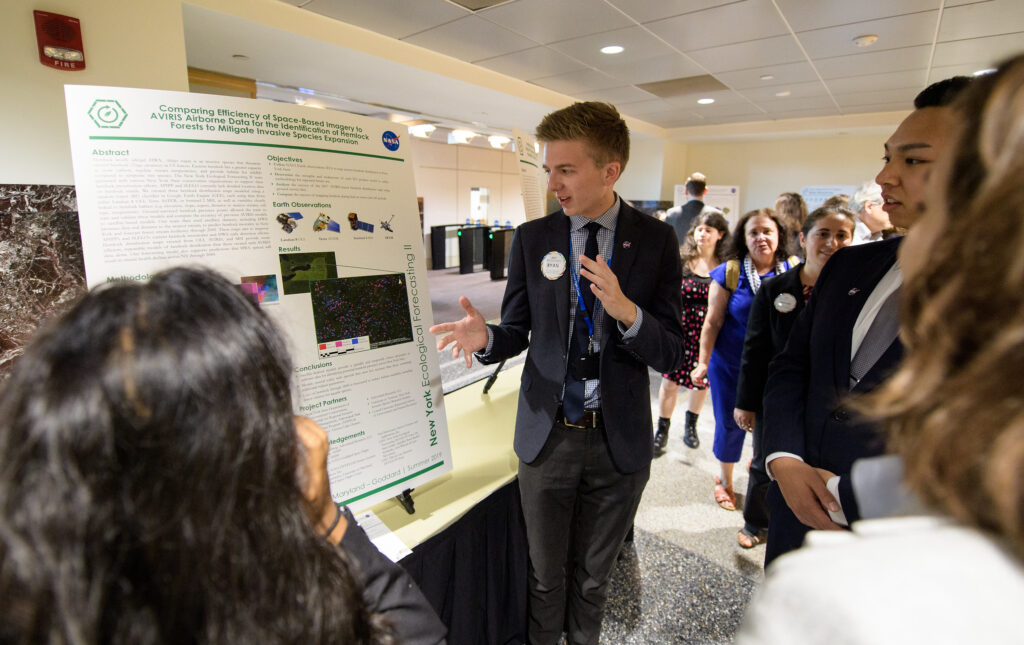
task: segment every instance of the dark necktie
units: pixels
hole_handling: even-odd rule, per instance
[[[899,332],[899,309],[901,288],[897,288],[885,300],[877,313],[851,362],[850,371],[850,387],[852,390],[870,370],[897,337]]]
[[[571,366],[584,354],[588,352],[589,330],[577,303],[575,315],[573,334],[573,341],[570,345],[569,358],[569,367],[567,371],[563,401],[563,412],[570,422],[577,422],[583,416],[586,392],[585,382],[577,380],[573,377]],[[585,226],[588,235],[583,255],[594,260],[599,252],[597,235],[601,225],[592,221]],[[594,314],[595,297],[590,288],[591,282],[581,275],[579,279],[580,294],[582,297],[592,324],[596,324],[596,318]]]

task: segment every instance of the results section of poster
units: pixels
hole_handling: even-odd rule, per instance
[[[331,445],[328,466],[334,500],[360,509],[449,472],[452,465],[436,351],[426,331],[432,323],[422,240],[406,129],[393,123],[350,114],[262,101],[186,93],[107,87],[66,86],[66,99],[88,286],[120,279],[144,280],[160,269],[183,264],[209,266],[239,284],[275,321],[287,338],[294,365],[295,410],[326,427]]]

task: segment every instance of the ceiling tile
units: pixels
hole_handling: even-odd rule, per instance
[[[807,82],[759,88],[753,88],[742,91],[743,95],[756,102],[763,100],[769,101],[778,98],[776,94],[781,91],[790,91],[788,99],[812,97],[827,97],[828,93],[824,85],[819,81]]]
[[[472,62],[534,47],[537,43],[480,18],[475,16],[469,16],[417,34],[403,40],[462,60]]]
[[[634,102],[650,100],[654,96],[642,90],[630,85],[620,87],[589,91],[578,94],[578,97],[585,100],[602,101],[608,102],[616,105]]]
[[[663,56],[614,64],[600,65],[596,67],[610,75],[632,84],[640,84],[700,75],[705,73],[703,68],[682,54],[672,53]]]
[[[939,9],[940,0],[858,0],[854,2],[830,2],[818,0],[810,2],[806,0],[775,0],[794,31],[798,32],[873,20],[907,14]]]
[[[830,107],[800,109],[785,111],[769,111],[768,116],[769,120],[779,120],[814,117],[833,116],[839,115],[840,111],[834,106]]]
[[[905,102],[894,102],[892,103],[881,103],[858,106],[854,106],[849,108],[844,108],[844,113],[849,114],[871,113],[878,112],[901,111],[909,113],[913,110],[913,105]]]
[[[628,27],[634,24],[629,18],[604,3],[591,0],[519,0],[481,11],[477,15],[542,44]]]
[[[764,112],[754,105],[744,101],[745,102],[728,105],[724,104],[700,105],[695,105],[693,112],[702,116],[706,119],[711,120],[722,117],[741,116],[751,116],[753,121],[763,117]]]
[[[938,39],[940,42],[1006,34],[1017,32],[1024,32],[1024,3],[1019,0],[990,0],[946,9],[943,13]]]
[[[554,49],[594,67],[623,64],[673,53],[672,49],[651,36],[641,27],[636,26],[557,42],[550,45]],[[611,55],[601,53],[600,49],[607,45],[619,45],[625,48],[622,53]]]
[[[698,99],[705,98],[713,98],[715,102],[712,106],[716,105],[720,106],[724,105],[749,104],[748,100],[740,94],[731,90],[720,90],[722,91],[701,92],[684,95],[674,96],[665,100],[671,105],[681,108],[693,110],[697,110],[706,107],[697,103]]]
[[[925,70],[895,72],[828,80],[827,83],[832,94],[847,94],[857,92],[869,92],[896,89],[911,89],[915,88],[919,90],[925,88],[926,74]]]
[[[770,99],[755,101],[756,105],[770,112],[776,113],[781,112],[790,112],[798,110],[815,109],[830,109],[834,112],[838,110],[836,104],[829,96],[805,97],[799,97],[795,98],[791,96],[790,97],[780,98],[773,97]]]
[[[477,65],[517,78],[525,80],[532,80],[536,78],[561,74],[586,68],[583,64],[547,47],[541,46],[475,62]]]
[[[644,23],[665,18],[694,12],[709,8],[734,2],[737,0],[606,0],[612,5],[629,15],[638,22]]]
[[[923,89],[926,85],[958,75],[967,76],[971,76],[975,72],[979,70],[977,65],[950,65],[952,66],[933,67],[929,72],[926,84],[922,84],[921,89]]]
[[[721,72],[714,75],[722,82],[736,90],[766,87],[811,81],[817,80],[817,76],[809,63],[805,61],[791,63],[727,72]],[[764,80],[760,80],[763,75],[770,75],[774,78]]]
[[[939,12],[931,11],[897,17],[856,23],[829,28],[801,32],[796,35],[812,59],[866,53],[865,49],[856,46],[852,40],[858,36],[872,33],[879,36],[878,42],[871,46],[870,51],[900,48],[932,44]]]
[[[672,105],[661,99],[655,99],[636,102],[624,103],[617,106],[621,112],[634,116],[638,116],[668,111],[676,109]]]
[[[690,57],[713,73],[746,69],[768,65],[791,63],[806,60],[792,36],[788,35],[687,52]]]
[[[714,47],[755,39],[760,39],[787,34],[788,30],[770,0],[747,0],[645,24],[647,28],[680,50],[684,51]]]
[[[307,3],[293,1],[288,3],[300,5],[304,9],[382,34],[394,38],[400,39],[469,15],[469,11],[442,0],[419,0],[411,3],[406,0],[376,0],[369,2],[362,0],[313,0]]]
[[[708,120],[697,115],[687,114],[678,114],[674,116],[666,116],[656,121],[651,121],[655,124],[668,129],[673,128],[706,125],[711,125]]]
[[[936,44],[932,66],[970,65],[977,65],[981,68],[992,66],[1024,50],[1024,34],[1017,33],[1005,35],[977,38]]]
[[[830,79],[872,74],[883,70],[891,72],[924,69],[928,68],[932,47],[922,46],[862,53],[861,54],[815,59],[814,64],[823,79]]]
[[[913,99],[922,88],[913,87],[890,90],[883,90],[838,94],[834,94],[834,97],[841,107],[846,108],[867,105],[884,103],[888,104],[901,103],[908,109],[912,107]]]
[[[574,72],[550,76],[530,81],[537,85],[573,96],[579,93],[621,86],[621,82],[596,70],[585,69]]]

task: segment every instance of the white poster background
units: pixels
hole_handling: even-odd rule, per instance
[[[816,185],[802,187],[800,193],[804,200],[809,212],[819,207],[829,198],[835,195],[841,194],[845,194],[852,197],[857,190],[859,186],[847,185]]]
[[[545,216],[546,181],[535,137],[519,129],[514,129],[516,155],[519,168],[521,189],[527,221]]]
[[[706,204],[721,210],[725,216],[731,228],[738,222],[740,216],[739,211],[740,205],[739,186],[726,186],[708,185],[706,192],[702,201]],[[687,200],[685,193],[685,184],[675,184],[674,189],[674,207],[682,206]]]
[[[366,117],[266,101],[176,92],[66,85],[66,100],[88,286],[122,278],[143,280],[160,269],[183,264],[209,266],[249,290],[286,336],[294,365],[295,410],[326,427],[331,445],[328,462],[332,495],[337,502],[361,509],[451,471],[452,463],[437,356],[427,331],[432,321],[407,130],[402,126]]]

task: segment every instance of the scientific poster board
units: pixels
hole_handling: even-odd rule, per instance
[[[331,443],[328,466],[334,500],[359,510],[451,471],[452,463],[436,349],[428,332],[432,317],[407,130],[400,125],[360,116],[265,101],[187,93],[106,87],[66,86],[66,100],[87,282],[90,287],[115,279],[144,280],[159,269],[182,264],[209,266],[237,283],[272,317],[287,338],[294,366],[295,411],[325,426]]]
[[[843,194],[851,196],[857,191],[858,187],[851,185],[817,185],[801,187],[800,193],[804,200],[809,212],[819,207],[828,199],[834,195]]]
[[[723,212],[731,228],[739,221],[740,198],[738,186],[708,185],[702,201],[707,205],[715,207]],[[685,184],[675,184],[674,189],[674,207],[683,205],[687,200],[685,192]]]
[[[532,135],[518,129],[514,129],[516,158],[518,163],[521,189],[527,221],[545,216],[546,177],[543,172],[536,138]]]

